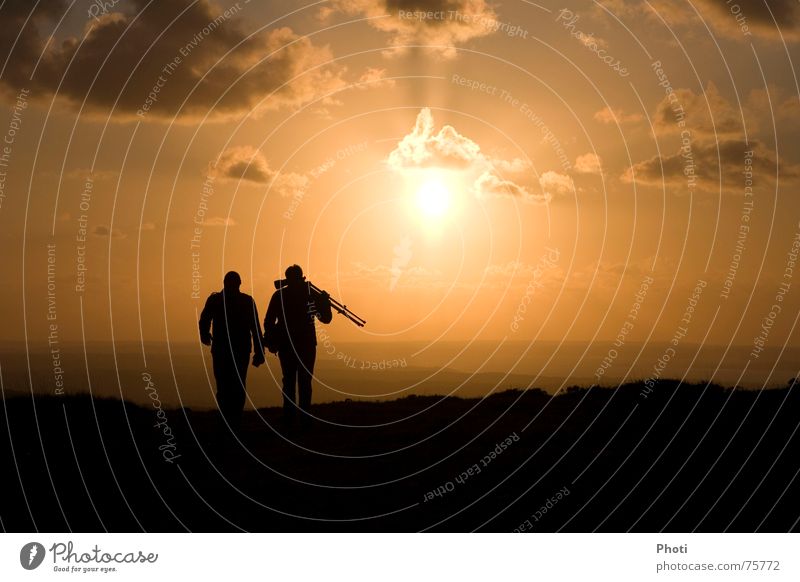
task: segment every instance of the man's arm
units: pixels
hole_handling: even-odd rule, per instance
[[[276,323],[278,319],[280,311],[280,307],[278,297],[278,293],[274,293],[270,300],[264,320],[263,339],[264,344],[271,353],[276,353],[277,349],[277,328]]]
[[[205,345],[211,345],[212,337],[210,331],[213,318],[214,306],[213,307],[215,293],[212,293],[208,298],[202,311],[199,320],[199,333],[201,342]]]
[[[254,356],[253,363],[256,367],[260,365],[264,362],[264,339],[262,334],[260,322],[258,314],[256,302],[251,297],[252,311],[252,318],[250,328],[252,339]]]
[[[278,308],[276,300],[276,294],[273,294],[269,302],[267,310],[265,316],[263,329],[265,338],[269,334],[276,321],[278,317]]]

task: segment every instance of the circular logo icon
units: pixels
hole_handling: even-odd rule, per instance
[[[23,546],[20,552],[20,562],[23,568],[27,570],[33,570],[40,566],[44,559],[46,552],[44,546],[37,542],[30,542]]]

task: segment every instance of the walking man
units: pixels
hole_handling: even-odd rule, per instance
[[[254,354],[252,362],[256,368],[265,362],[261,329],[256,305],[251,296],[240,292],[241,279],[238,273],[232,271],[225,274],[222,291],[212,293],[207,300],[199,321],[199,329],[201,342],[206,345],[211,345],[214,375],[217,389],[216,398],[223,422],[235,433],[239,428],[246,397],[246,379],[251,350]]]
[[[264,323],[265,344],[272,353],[277,352],[282,369],[283,419],[286,426],[294,422],[298,405],[295,392],[299,393],[299,407],[301,411],[301,422],[307,425],[311,422],[310,408],[312,388],[312,379],[316,355],[316,340],[315,319],[319,319],[323,323],[328,324],[332,319],[330,298],[326,292],[320,292],[312,288],[306,281],[301,266],[293,265],[286,269],[284,285],[274,293],[269,303]]]

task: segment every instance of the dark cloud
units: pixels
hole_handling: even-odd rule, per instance
[[[752,151],[753,188],[757,188],[765,184],[774,185],[777,171],[781,180],[796,181],[800,176],[800,166],[777,161],[775,155],[760,143],[751,141],[749,145],[744,141],[732,139],[717,143],[693,144],[690,157],[685,150],[669,156],[656,156],[636,164],[622,176],[623,181],[631,182],[634,178],[638,184],[686,188],[692,171],[696,177],[698,188],[707,191],[718,191],[721,171],[723,191],[742,192],[744,188],[745,152]]]
[[[785,119],[788,119],[796,123],[800,120],[800,100],[796,97],[791,97],[780,103],[778,107],[778,115]]]
[[[684,115],[685,127],[697,136],[739,136],[743,135],[742,113],[729,101],[722,96],[714,83],[710,81],[703,92],[695,93],[691,89],[679,88],[674,91],[674,102],[667,96],[659,103],[653,116],[655,128],[660,132],[680,131],[682,128],[678,126],[679,112]],[[754,116],[747,116],[748,123],[747,127],[750,132],[755,131]]]
[[[259,151],[249,146],[237,146],[225,150],[221,155],[215,166],[215,172],[219,177],[235,180],[242,180],[260,184],[270,184],[273,191],[282,196],[290,196],[307,188],[310,180],[307,176],[294,173],[280,173],[270,167],[267,161]]]
[[[745,24],[752,33],[758,36],[775,39],[779,38],[779,30],[787,40],[795,41],[800,40],[800,4],[795,0],[734,0],[729,3],[718,0],[699,0],[708,21],[718,30],[733,36],[741,37],[744,32],[741,24]]]
[[[331,59],[330,49],[316,45],[287,28],[279,28],[248,36],[239,23],[247,14],[248,6],[240,3],[225,9],[212,7],[208,0],[160,0],[147,6],[147,0],[131,0],[129,13],[116,12],[87,19],[84,39],[72,38],[45,45],[51,29],[66,9],[64,0],[40,2],[27,23],[31,3],[24,0],[7,0],[0,9],[0,54],[9,58],[0,86],[13,93],[20,86],[30,87],[34,96],[58,95],[72,104],[79,104],[86,98],[91,110],[107,113],[114,105],[116,114],[131,117],[140,112],[150,118],[197,117],[213,109],[212,118],[235,116],[257,107],[262,98],[269,96],[260,107],[270,109],[299,106],[343,86],[343,68],[322,64]],[[19,33],[19,40],[12,50],[12,44]]]
[[[353,15],[361,15],[371,18],[370,25],[377,29],[390,34],[389,44],[393,47],[392,53],[403,53],[407,45],[434,45],[440,47],[432,51],[448,59],[457,56],[456,46],[472,39],[488,35],[495,31],[497,24],[496,14],[485,0],[331,0],[330,5],[322,9],[321,13],[324,17],[337,12]],[[421,12],[429,15],[425,17],[409,16]]]
[[[704,22],[715,32],[731,38],[740,39],[755,36],[771,40],[780,40],[781,36],[786,40],[795,42],[800,40],[800,4],[795,0],[733,0],[729,2],[722,0],[698,0],[694,5],[696,12],[690,3],[676,2],[672,0],[651,0],[647,3],[628,0],[605,0],[604,6],[616,14],[631,19],[647,18],[659,24],[662,18],[673,26],[685,26],[704,27]]]

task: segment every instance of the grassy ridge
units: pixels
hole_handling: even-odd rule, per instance
[[[338,402],[313,406],[319,419],[310,430],[281,433],[278,408],[247,412],[238,441],[220,426],[216,413],[183,409],[159,411],[113,399],[94,399],[88,396],[11,397],[4,402],[0,446],[5,479],[0,518],[7,531],[49,530],[54,531],[237,531],[343,531],[494,530],[573,531],[688,531],[785,531],[795,526],[799,462],[796,430],[800,421],[800,403],[794,387],[756,392],[662,380],[645,399],[640,383],[613,389],[574,387],[555,397],[538,390],[508,390],[479,400],[419,395],[386,402]]]

